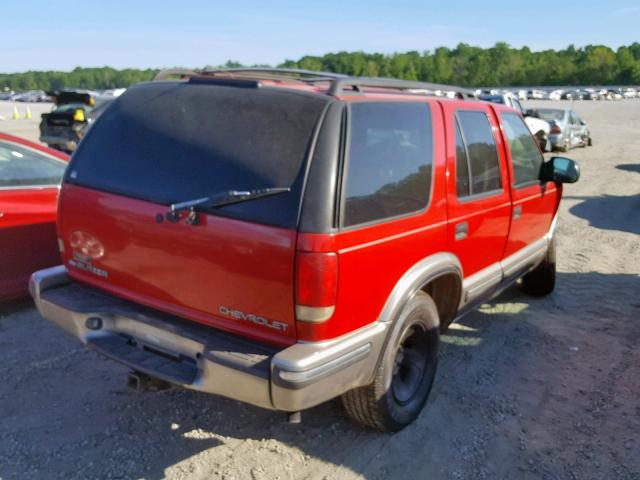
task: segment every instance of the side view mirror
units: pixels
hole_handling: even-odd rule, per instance
[[[552,181],[558,183],[574,183],[578,181],[580,177],[580,169],[578,163],[573,160],[563,157],[552,157],[550,160],[542,165],[540,177],[541,181]]]

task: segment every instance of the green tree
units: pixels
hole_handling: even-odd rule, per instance
[[[413,51],[388,54],[342,51],[321,56],[305,56],[297,60],[286,60],[281,67],[299,68],[316,71],[327,71],[359,76],[382,76],[474,87],[489,86],[620,84],[625,85],[640,84],[640,42],[618,48],[616,52],[603,45],[590,45],[580,48],[570,45],[564,49],[533,52],[527,47],[516,49],[502,41],[490,48],[482,48],[461,43],[454,48],[440,47],[432,51]],[[124,87],[138,82],[152,79],[159,70],[151,69],[129,69],[117,70],[107,66],[98,68],[76,68],[69,72],[49,71],[33,71],[11,74],[0,74],[0,89],[28,90],[32,89],[55,90],[66,88],[102,89]],[[208,66],[207,69],[243,67],[239,61],[230,60],[221,66]]]

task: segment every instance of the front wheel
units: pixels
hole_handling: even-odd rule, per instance
[[[406,305],[397,321],[396,326],[386,347],[372,384],[346,392],[341,398],[347,414],[357,421],[380,431],[399,431],[411,423],[418,417],[426,402],[434,381],[438,359],[439,335],[439,320],[437,308],[430,296],[420,291]]]

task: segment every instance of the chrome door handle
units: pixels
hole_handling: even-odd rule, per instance
[[[468,222],[464,222],[456,224],[455,229],[455,240],[458,241],[467,238],[468,234]]]
[[[519,205],[515,207],[514,206],[513,217],[514,219],[518,219],[521,217],[522,211],[522,207],[523,206]]]

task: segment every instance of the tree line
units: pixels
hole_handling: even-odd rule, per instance
[[[278,66],[283,67],[325,71],[360,76],[379,76],[459,85],[469,87],[492,86],[611,85],[640,85],[640,43],[636,42],[628,46],[622,46],[615,50],[603,45],[593,45],[577,48],[572,45],[562,50],[533,51],[527,47],[512,48],[506,43],[500,42],[490,48],[483,48],[461,43],[455,48],[439,47],[432,51],[413,51],[389,54],[356,52],[329,53],[323,56],[305,56],[298,60],[287,60]],[[110,67],[94,68],[83,68],[79,67],[70,72],[50,71],[30,71],[22,73],[0,74],[0,90],[56,90],[67,88],[104,89],[126,87],[134,83],[152,79],[158,71],[157,69],[128,69],[118,70]],[[244,65],[234,61],[230,61],[221,67],[239,67]]]

